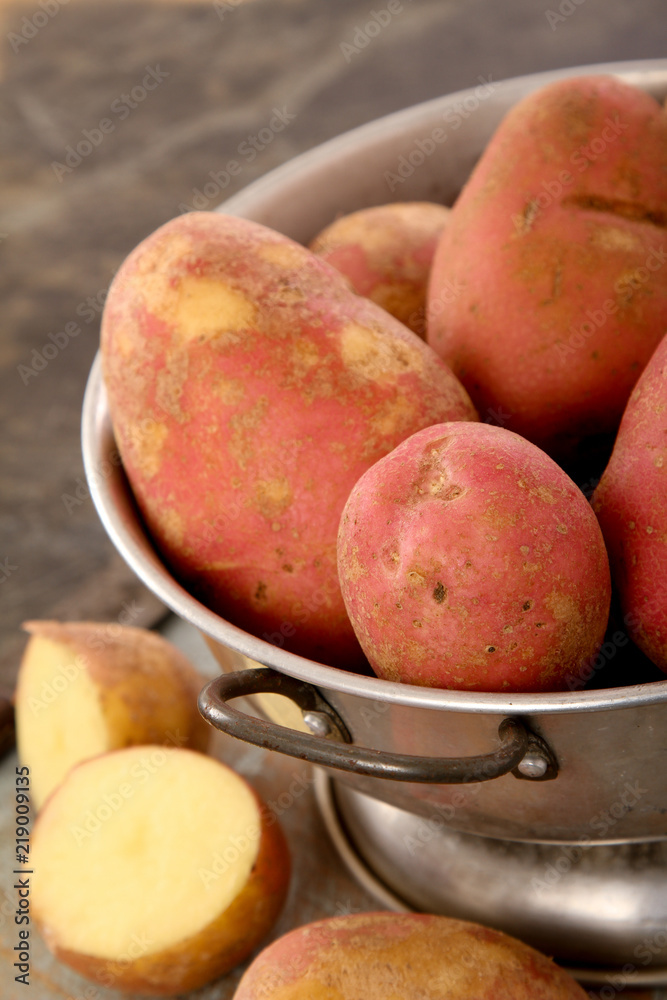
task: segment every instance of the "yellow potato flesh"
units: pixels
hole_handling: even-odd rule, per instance
[[[261,820],[256,798],[242,779],[217,761],[195,752],[145,745],[117,751],[89,761],[74,770],[43,811],[34,833],[31,861],[41,875],[34,889],[33,904],[43,931],[60,948],[105,959],[128,960],[161,951],[196,934],[227,909],[246,884],[258,854]]]
[[[83,759],[103,753],[110,748],[108,731],[98,688],[88,674],[82,656],[68,646],[40,636],[33,636],[29,642],[22,665],[16,701],[17,746],[20,761],[30,768],[32,802],[36,809],[40,809],[48,795],[63,779],[69,770]]]

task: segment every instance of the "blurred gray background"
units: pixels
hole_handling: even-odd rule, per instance
[[[1,93],[0,273],[4,291],[0,331],[0,682],[11,687],[24,640],[19,624],[28,617],[91,618],[153,624],[164,611],[143,590],[108,544],[86,491],[79,447],[80,408],[87,373],[97,348],[100,310],[109,281],[124,256],[148,233],[186,207],[209,208],[271,169],[323,140],[392,110],[478,83],[556,67],[666,55],[667,15],[664,0],[395,0],[261,0],[22,0],[0,1]],[[231,158],[241,163],[241,172],[228,180],[222,172]],[[266,131],[275,114],[281,114],[285,127]],[[372,21],[386,23],[377,31],[365,27]]]

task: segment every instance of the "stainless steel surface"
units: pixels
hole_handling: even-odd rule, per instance
[[[499,716],[519,716],[554,749],[560,768],[558,780],[536,784],[509,776],[464,789],[429,787],[350,776],[356,788],[417,814],[435,818],[448,808],[451,828],[482,835],[530,841],[571,841],[586,837],[600,843],[667,838],[667,740],[667,680],[621,688],[538,695],[499,695],[421,688],[348,673],[298,657],[238,629],[199,604],[178,585],[157,556],[139,521],[117,458],[98,361],[92,370],[84,406],[83,427],[84,460],[94,502],[110,537],[136,574],[172,609],[211,638],[225,670],[264,664],[317,686],[344,721],[355,742],[382,750],[425,756],[460,757],[486,752],[497,733]],[[662,98],[667,94],[667,60],[581,68],[521,78],[496,85],[483,97],[473,89],[412,108],[358,129],[302,156],[260,180],[220,207],[225,211],[260,221],[304,241],[338,213],[385,201],[390,197],[384,174],[440,124],[446,111],[462,100],[477,101],[474,114],[407,178],[394,197],[436,200],[451,203],[502,115],[520,97],[555,78],[590,71],[612,72]]]
[[[547,772],[549,764],[547,759],[541,754],[534,750],[527,752],[522,761],[518,764],[517,769],[525,776],[531,778],[542,777]]]
[[[326,738],[332,734],[332,725],[330,719],[324,714],[320,712],[309,711],[303,713],[303,720],[306,725],[314,735],[322,738]]]
[[[433,784],[464,784],[489,781],[511,772],[517,777],[533,780],[554,780],[557,775],[557,764],[549,748],[517,719],[504,718],[498,727],[497,746],[486,754],[452,758],[420,756],[384,752],[354,744],[343,722],[321,695],[317,688],[266,667],[224,674],[208,682],[199,695],[198,703],[201,716],[214,727],[241,740],[324,766],[376,779]],[[268,695],[286,697],[301,710],[305,725],[316,721],[319,732],[315,735],[246,714],[228,703],[232,700]],[[518,773],[519,765],[528,751],[535,756],[534,747],[539,747],[545,767],[539,775]]]
[[[319,812],[331,840],[338,854],[350,873],[363,888],[385,907],[396,912],[410,912],[414,909],[384,885],[362,858],[341,823],[333,789],[333,782],[324,769],[316,768],[314,772],[314,792]]]
[[[357,792],[335,780],[333,798],[352,846],[382,886],[414,909],[475,921],[500,929],[565,962],[612,967],[619,971],[626,963],[643,972],[645,984],[667,984],[667,842],[605,846],[582,844],[552,846],[501,841],[457,833],[447,828],[447,813],[437,821],[427,821]],[[590,982],[590,972],[578,971],[578,977]],[[373,892],[373,882],[365,878],[362,883]]]

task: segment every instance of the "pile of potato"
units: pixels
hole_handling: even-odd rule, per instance
[[[370,665],[380,676],[411,683],[485,691],[561,690],[587,670],[605,637],[611,592],[608,552],[627,630],[658,666],[667,669],[667,595],[654,585],[666,564],[667,512],[663,486],[667,396],[658,347],[667,330],[667,115],[651,96],[609,76],[564,79],[524,99],[504,119],[451,211],[426,204],[384,206],[338,220],[315,239],[310,250],[256,223],[215,213],[188,213],[160,228],[129,255],[111,287],[101,326],[104,374],[117,443],[142,516],[165,561],[185,587],[211,609],[259,637],[319,662],[354,670]],[[592,508],[564,469],[583,468],[592,443],[619,433]]]
[[[546,691],[576,687],[604,641],[614,583],[624,626],[654,665],[667,672],[667,159],[667,116],[655,100],[612,77],[565,79],[528,97],[507,114],[452,210],[426,203],[382,206],[335,221],[306,248],[256,223],[215,213],[190,213],[163,226],[128,256],[111,287],[101,325],[104,375],[118,448],[146,526],[174,575],[205,605],[263,639],[318,661],[413,684],[486,691]],[[33,802],[40,810],[31,845],[35,918],[53,953],[95,982],[118,989],[168,995],[200,987],[248,956],[272,927],[287,893],[290,863],[285,837],[247,782],[205,752],[209,739],[195,708],[201,678],[171,646],[140,629],[32,622],[16,698],[19,752],[31,775]],[[239,984],[237,999],[336,997],[523,997],[576,1000],[584,991],[540,954],[496,931],[440,916],[359,914],[297,929],[260,953]],[[591,458],[604,435],[616,442],[591,504],[567,471],[595,479]]]

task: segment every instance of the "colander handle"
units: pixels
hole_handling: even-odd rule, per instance
[[[198,703],[200,714],[215,728],[246,742],[323,766],[385,779],[418,783],[455,784],[479,782],[494,779],[512,771],[518,779],[545,780],[556,777],[557,764],[548,746],[517,718],[504,718],[498,728],[500,744],[492,753],[462,758],[447,759],[404,755],[355,745],[343,721],[315,687],[269,668],[256,668],[222,675],[209,682],[200,694]],[[293,700],[302,711],[306,724],[321,735],[310,735],[242,713],[227,703],[234,698],[266,693],[280,694]],[[539,760],[546,761],[546,769],[535,765]]]

